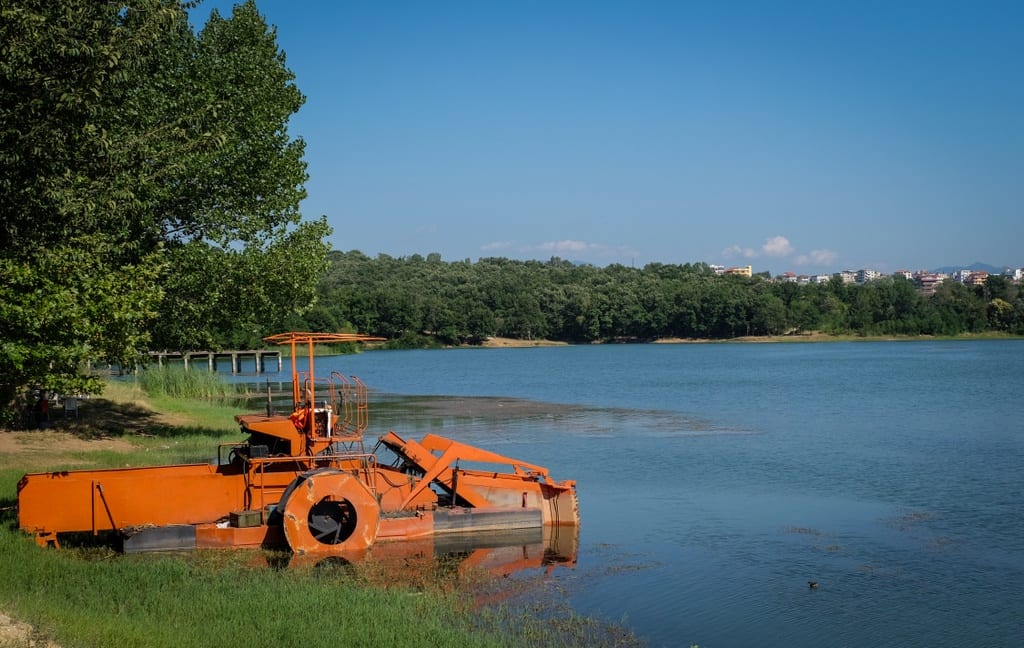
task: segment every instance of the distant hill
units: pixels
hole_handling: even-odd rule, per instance
[[[946,266],[934,269],[933,272],[951,274],[959,270],[984,271],[990,274],[1001,274],[1006,267],[1000,266],[995,266],[980,262],[976,262],[970,265],[950,266]]]

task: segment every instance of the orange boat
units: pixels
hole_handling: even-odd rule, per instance
[[[121,535],[125,552],[210,547],[246,547],[289,548],[297,554],[354,554],[377,542],[446,535],[579,525],[575,481],[554,481],[545,468],[432,434],[418,441],[404,439],[391,430],[379,438],[376,449],[366,452],[362,440],[368,424],[367,389],[360,380],[336,372],[324,381],[314,378],[314,344],[380,340],[363,335],[290,332],[265,338],[268,343],[291,345],[293,406],[289,415],[275,415],[269,402],[266,413],[235,416],[247,440],[219,447],[217,463],[25,474],[18,484],[19,525],[43,546],[59,546],[61,534],[88,532],[95,535],[111,532]],[[300,374],[296,365],[296,351],[302,343],[309,346],[309,370]],[[381,448],[391,457],[389,464],[378,461]]]

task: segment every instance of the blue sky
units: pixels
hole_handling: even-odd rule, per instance
[[[448,261],[493,256],[546,260],[552,256],[599,265],[703,262],[798,274],[867,268],[888,272],[976,262],[1024,267],[1024,2],[797,2],[509,1],[331,2],[257,0],[308,102],[292,121],[289,132],[306,140],[310,176],[305,216],[328,215],[334,249],[400,256],[438,252]],[[199,27],[214,6],[227,16],[233,3],[212,0],[192,11]]]

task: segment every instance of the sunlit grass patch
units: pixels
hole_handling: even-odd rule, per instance
[[[0,584],[0,607],[66,646],[207,646],[300,645],[330,637],[330,645],[373,646],[436,646],[501,645],[485,633],[471,631],[452,600],[440,595],[410,596],[408,590],[369,588],[340,579],[321,578],[309,572],[254,567],[249,563],[257,552],[235,551],[169,555],[122,556],[99,549],[43,551],[8,527],[0,531],[0,552],[6,576]]]

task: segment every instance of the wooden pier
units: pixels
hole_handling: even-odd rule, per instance
[[[156,361],[158,366],[163,366],[165,361],[182,361],[186,370],[197,364],[204,365],[210,371],[216,371],[219,360],[230,360],[231,374],[238,374],[245,373],[258,374],[266,373],[268,358],[272,363],[275,359],[277,366],[276,371],[281,372],[283,368],[282,354],[280,350],[229,350],[225,351],[190,351],[186,352],[154,351],[149,352],[150,358]],[[247,360],[251,362],[252,371],[242,371]]]

